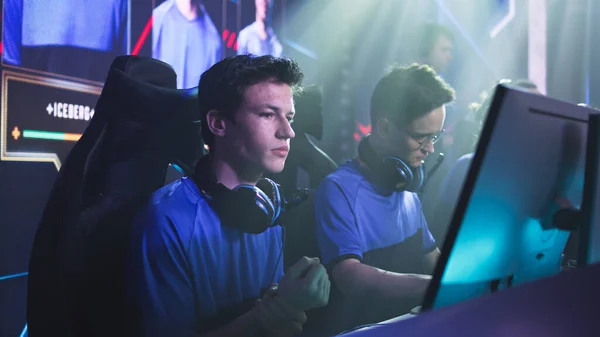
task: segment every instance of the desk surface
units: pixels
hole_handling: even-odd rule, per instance
[[[418,336],[505,337],[522,337],[541,336],[548,337],[581,336],[600,336],[600,263],[584,269],[566,272],[554,277],[477,298],[466,302],[414,316],[406,315],[366,328],[354,331],[344,335],[348,337],[369,336],[387,337],[398,336],[407,337]]]

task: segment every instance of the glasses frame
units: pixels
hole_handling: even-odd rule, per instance
[[[428,136],[424,139],[420,141],[419,142],[419,138],[423,138],[408,131],[402,131],[406,134],[416,142],[419,144],[419,149],[423,148],[424,146],[430,142],[431,142],[432,145],[438,142],[446,131],[445,129],[441,129],[441,130],[432,134]]]

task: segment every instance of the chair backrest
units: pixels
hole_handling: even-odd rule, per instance
[[[175,161],[192,168],[202,149],[200,126],[195,115],[197,108],[197,93],[196,89],[176,90],[176,72],[168,65],[158,60],[134,56],[120,56],[113,62],[90,124],[63,164],[48,201],[34,241],[31,258],[28,291],[28,326],[30,335],[91,336],[118,336],[124,334],[123,307],[123,273],[125,252],[131,221],[153,192],[164,184],[168,164]]]

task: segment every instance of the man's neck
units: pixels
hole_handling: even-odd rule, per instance
[[[198,16],[198,7],[199,7],[194,1],[188,0],[175,0],[176,7],[177,7],[180,12],[185,18],[189,20],[193,20],[197,18]]]
[[[243,184],[256,185],[262,174],[252,174],[249,172],[242,172],[242,170],[236,169],[234,165],[224,158],[216,155],[212,155],[211,162],[212,168],[218,182],[230,189],[232,189],[239,185]]]

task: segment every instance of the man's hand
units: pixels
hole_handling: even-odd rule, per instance
[[[278,300],[277,297],[272,294],[266,294],[263,298],[257,301],[256,310],[259,320],[269,336],[285,337],[297,335],[302,332],[303,323],[306,323],[307,318],[304,312],[290,307],[286,304]]]
[[[280,300],[293,307],[299,310],[307,310],[320,307],[327,305],[329,299],[330,285],[329,278],[325,269],[318,258],[313,258],[303,257],[286,272],[279,285],[279,294]]]

